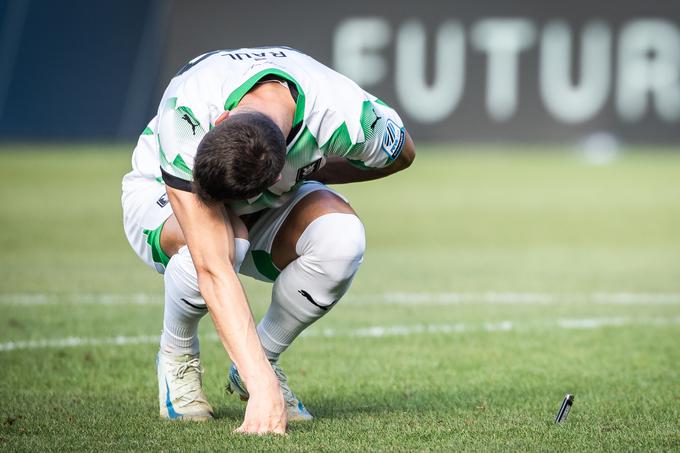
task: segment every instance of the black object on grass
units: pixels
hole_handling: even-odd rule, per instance
[[[573,404],[574,400],[574,394],[566,394],[564,399],[559,410],[555,419],[555,423],[560,423],[566,420],[569,412]]]

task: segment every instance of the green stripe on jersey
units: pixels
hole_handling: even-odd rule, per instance
[[[172,162],[169,161],[161,145],[160,139],[160,135],[157,135],[157,139],[159,150],[161,168],[175,176],[188,181],[192,181],[193,179],[192,171],[185,162],[182,157],[178,154]]]
[[[153,132],[151,128],[147,126],[143,131],[141,135],[153,135]]]
[[[380,99],[378,98],[376,98],[375,102],[378,104],[382,105],[386,107],[391,108],[389,105]]]
[[[192,176],[192,171],[185,162],[179,153],[175,158],[172,163],[173,166],[179,169],[185,173],[191,176]]]
[[[316,139],[306,126],[292,145],[286,156],[286,160],[297,165],[298,163],[303,164],[309,163],[308,157],[310,156],[319,149]]]
[[[327,142],[321,146],[321,149],[325,154],[329,153],[337,156],[344,157],[347,155],[351,154],[355,147],[362,145],[353,144],[352,143],[346,123],[344,121],[334,132]]]
[[[374,135],[374,129],[376,121],[378,118],[373,107],[372,101],[363,101],[360,123],[364,136],[364,141],[353,144],[345,121],[338,127],[327,142],[321,146],[322,151],[341,157],[349,157],[354,155],[359,151],[363,150],[365,141],[371,140]]]

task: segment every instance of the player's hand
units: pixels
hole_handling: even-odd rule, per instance
[[[254,434],[261,435],[270,433],[282,435],[286,433],[287,423],[287,415],[284,400],[278,382],[276,380],[263,391],[251,393],[246,408],[244,420],[241,426],[234,431],[235,433]]]

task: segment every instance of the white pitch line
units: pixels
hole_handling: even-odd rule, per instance
[[[680,317],[670,318],[619,318],[597,318],[559,319],[551,322],[535,323],[526,323],[510,321],[502,321],[494,323],[468,324],[463,323],[447,324],[419,324],[409,325],[375,326],[346,330],[328,328],[314,329],[302,333],[301,337],[306,338],[314,337],[333,338],[342,337],[359,338],[375,338],[429,334],[451,334],[471,332],[503,332],[530,329],[535,327],[569,329],[596,329],[604,327],[620,327],[637,325],[650,326],[657,326],[680,325]],[[141,335],[139,336],[121,336],[100,338],[69,337],[57,339],[22,340],[0,343],[0,352],[19,350],[46,349],[58,349],[82,346],[117,346],[151,344],[158,344],[160,335]],[[203,340],[218,341],[218,336],[214,333],[204,336]]]
[[[115,346],[148,344],[160,341],[158,336],[140,335],[142,336],[120,336],[105,338],[93,338],[69,337],[58,339],[46,339],[18,341],[0,343],[0,351],[9,351],[22,349],[49,349],[54,348],[58,349],[71,347],[84,346],[117,345]]]
[[[455,305],[474,304],[497,305],[555,305],[579,302],[600,305],[680,305],[680,293],[644,293],[622,292],[568,293],[513,292],[501,292],[489,291],[487,292],[392,292],[369,294],[348,294],[342,304],[430,305]],[[105,293],[79,293],[67,294],[45,293],[0,293],[0,305],[86,305],[163,305],[163,295],[159,293],[133,293],[127,294]]]
[[[627,318],[617,317],[612,318],[602,318],[580,319],[563,319],[558,321],[557,323],[560,328],[569,329],[596,329],[605,326],[621,327],[629,324],[629,320]]]
[[[490,291],[481,293],[469,292],[449,292],[431,293],[409,292],[390,292],[381,294],[348,296],[348,303],[378,303],[400,305],[452,305],[475,304],[502,305],[552,305],[579,302],[602,305],[680,305],[680,293],[641,293],[619,292],[575,293],[504,292],[494,292]]]

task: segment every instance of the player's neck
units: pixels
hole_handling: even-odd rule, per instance
[[[277,83],[265,83],[257,86],[245,95],[235,108],[230,112],[233,114],[246,111],[256,111],[264,114],[271,118],[274,123],[281,129],[284,137],[289,135],[291,129],[296,106],[287,88]]]

